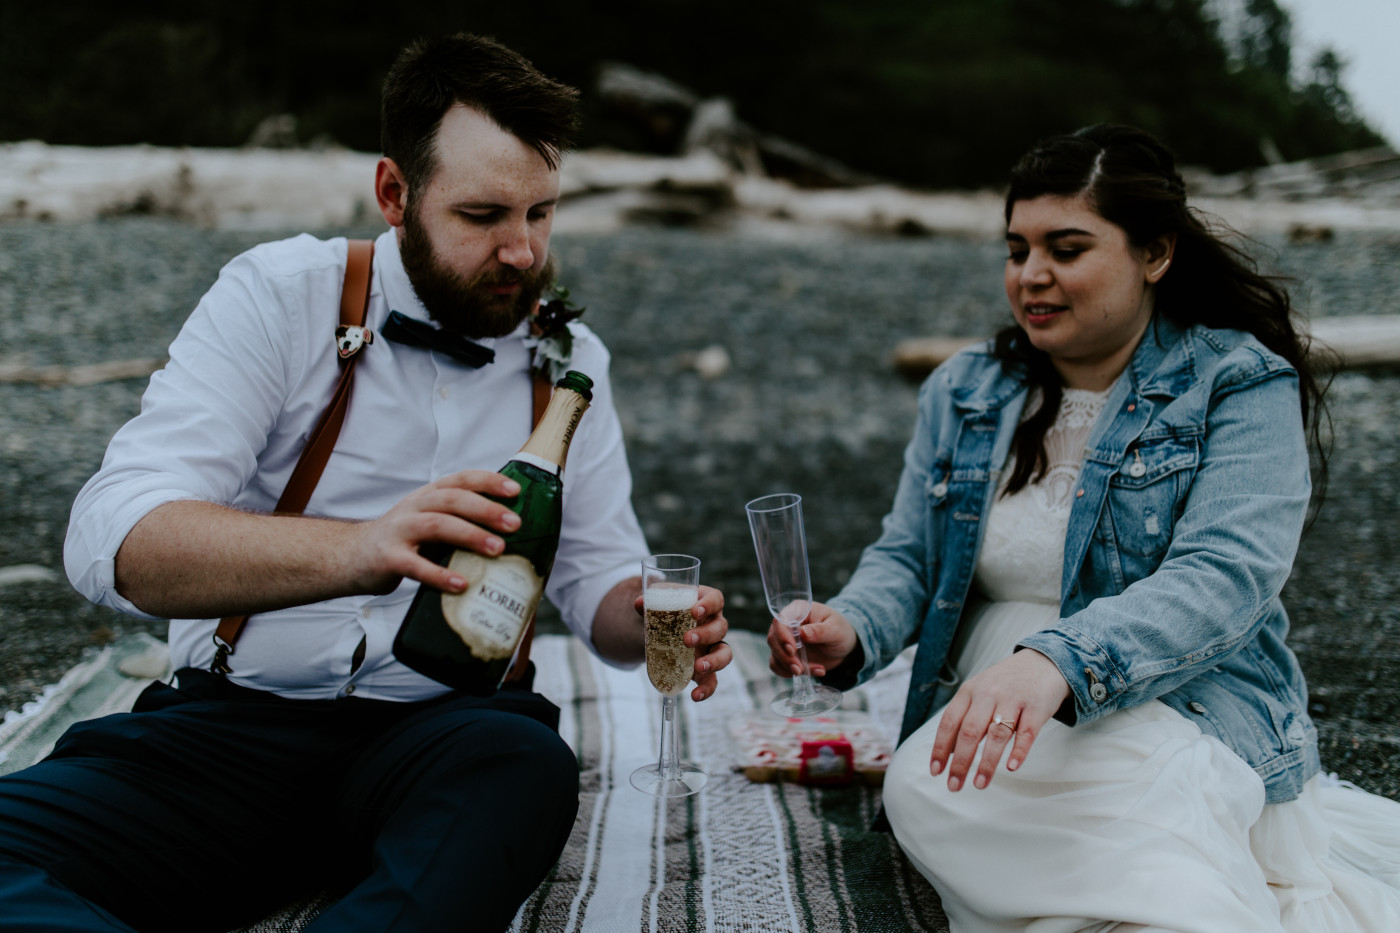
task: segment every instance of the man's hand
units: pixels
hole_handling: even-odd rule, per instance
[[[858,641],[854,628],[844,616],[824,604],[813,603],[807,619],[800,627],[801,641],[806,650],[811,674],[815,677],[822,677],[839,666],[855,649]],[[770,648],[769,669],[778,676],[786,678],[802,673],[797,656],[797,645],[787,625],[775,619],[771,623],[766,640]]]
[[[696,657],[693,676],[696,686],[690,695],[693,701],[699,702],[714,694],[718,686],[717,672],[728,666],[733,659],[732,649],[724,640],[728,630],[728,623],[723,614],[724,596],[719,590],[706,586],[699,586],[699,600],[692,609],[692,614],[696,620],[696,627],[684,635],[684,642],[694,649]]]
[[[949,790],[960,790],[983,739],[981,759],[973,781],[977,789],[987,787],[1010,739],[1015,738],[1005,767],[1012,772],[1021,766],[1037,736],[1070,693],[1070,687],[1056,665],[1034,649],[1023,649],[967,680],[944,708],[932,749],[930,771],[936,777],[947,765]]]
[[[467,580],[421,556],[418,546],[434,541],[489,556],[501,554],[505,542],[494,532],[511,533],[520,526],[521,518],[504,505],[485,497],[512,499],[521,491],[518,483],[496,472],[463,470],[416,489],[378,519],[358,525],[359,566],[363,568],[362,592],[389,593],[406,577],[447,592],[460,593],[469,585]]]
[[[597,653],[618,663],[635,664],[644,660],[644,621],[641,577],[635,577],[620,582],[604,597],[595,616],[592,638]],[[699,587],[699,598],[691,609],[697,625],[684,636],[685,643],[694,649],[695,657],[693,676],[696,686],[690,696],[697,702],[712,696],[717,688],[717,673],[733,661],[732,649],[724,640],[729,624],[723,615],[724,597],[719,590],[703,585]]]
[[[464,471],[416,489],[377,520],[358,522],[250,512],[214,503],[188,500],[165,503],[144,516],[126,537],[116,556],[116,590],[145,612],[168,618],[207,618],[268,611],[349,595],[390,592],[406,576],[455,593],[465,588],[466,580],[418,555],[418,545],[435,541],[488,554],[499,553],[503,543],[496,533],[513,531],[520,521],[508,508],[486,498],[487,494],[509,499],[519,492],[515,483],[492,471]]]

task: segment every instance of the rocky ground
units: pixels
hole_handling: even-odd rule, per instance
[[[916,388],[890,365],[894,346],[906,336],[981,334],[1001,323],[1000,246],[992,236],[884,238],[812,233],[781,239],[657,227],[555,237],[567,284],[589,311],[585,319],[609,342],[636,481],[634,502],[655,548],[701,555],[706,581],[727,590],[733,625],[757,629],[766,624],[742,503],[764,493],[790,489],[806,496],[811,557],[818,596],[831,596],[851,571],[862,546],[874,537],[896,482],[902,448],[912,423]],[[1400,373],[1339,374],[1330,396],[1337,437],[1327,504],[1305,540],[1285,596],[1294,618],[1294,642],[1311,683],[1326,768],[1400,800],[1400,620],[1396,528],[1400,526]],[[0,223],[0,366],[70,366],[159,356],[222,263],[243,248],[279,233],[203,229],[169,220],[128,218],[76,224]],[[0,712],[19,708],[96,646],[125,631],[163,629],[89,606],[70,589],[62,573],[61,544],[72,495],[98,465],[110,433],[137,410],[144,377],[76,386],[0,381]],[[1400,232],[1340,229],[1333,238],[1297,244],[1269,234],[1270,265],[1297,278],[1300,304],[1316,315],[1393,314],[1400,287]],[[371,235],[373,228],[330,231]]]

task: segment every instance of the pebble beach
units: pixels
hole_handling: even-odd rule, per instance
[[[893,236],[834,229],[791,229],[785,235],[701,224],[592,230],[562,226],[554,241],[564,283],[613,354],[613,378],[634,474],[634,503],[654,551],[683,551],[703,558],[703,581],[726,591],[731,625],[761,631],[768,622],[742,504],[768,492],[803,494],[816,598],[830,598],[847,578],[890,502],[914,414],[917,385],[898,374],[890,359],[898,342],[911,336],[976,336],[990,333],[1006,321],[1000,274],[1004,248],[993,231]],[[1326,770],[1400,800],[1400,557],[1395,530],[1400,527],[1400,372],[1372,370],[1337,373],[1329,393],[1335,440],[1326,501],[1304,540],[1284,597],[1293,619],[1293,643],[1310,682]],[[189,312],[229,258],[259,242],[301,232],[296,226],[227,229],[156,216],[128,215],[66,222],[21,219],[0,224],[0,372],[159,359]],[[138,375],[79,384],[49,384],[33,378],[0,379],[0,714],[22,708],[85,656],[121,634],[165,628],[91,606],[71,589],[63,573],[61,550],[69,506],[79,486],[97,469],[111,433],[137,411],[146,378]],[[1400,287],[1400,229],[1374,225],[1296,241],[1279,228],[1255,234],[1264,267],[1291,278],[1299,307],[1311,317],[1395,314]],[[379,225],[357,222],[316,229],[319,235],[375,235]],[[546,611],[544,630],[560,630]]]

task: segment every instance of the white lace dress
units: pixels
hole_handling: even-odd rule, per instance
[[[886,779],[885,800],[900,845],[939,891],[954,933],[1168,930],[1177,933],[1400,933],[1400,804],[1316,777],[1295,802],[1265,806],[1262,780],[1220,741],[1156,700],[1072,728],[1051,720],[1016,773],[1000,767],[988,788],[948,792],[945,777],[928,774],[938,715],[900,746]],[[954,668],[963,679],[1010,655],[1018,640],[1057,621],[1065,533],[1084,443],[1108,394],[1067,389],[1055,424],[1046,437],[1051,467],[1045,479],[994,503],[973,584],[981,597],[954,647]]]

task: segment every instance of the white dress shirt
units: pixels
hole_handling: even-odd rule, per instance
[[[208,501],[271,512],[339,376],[334,337],[347,253],[346,240],[301,236],[256,247],[229,262],[170,347],[170,362],[152,378],[137,416],[114,434],[100,470],[76,496],[65,545],[65,566],[73,586],[94,602],[150,619],[114,589],[114,555],[133,526],[156,506],[175,500]],[[361,352],[345,424],[305,514],[356,520],[377,518],[415,488],[463,468],[497,470],[516,453],[530,433],[532,402],[528,324],[506,337],[479,341],[495,350],[496,362],[475,370],[444,355],[378,338]],[[345,597],[252,616],[230,660],[233,682],[294,698],[360,697],[400,700],[426,699],[448,689],[397,662],[390,645],[419,584],[407,579],[388,595]],[[587,327],[574,322],[572,367],[594,379],[593,400],[572,441],[565,469],[562,535],[547,593],[572,631],[591,646],[592,620],[603,596],[621,580],[638,574],[647,546],[630,503],[631,481],[619,420],[613,405],[607,349]],[[430,319],[406,277],[392,229],[377,239],[367,325],[378,333],[392,309],[423,321]],[[170,645],[174,666],[208,668],[213,656],[215,620],[171,620]],[[364,662],[352,673],[352,654],[364,639]]]

